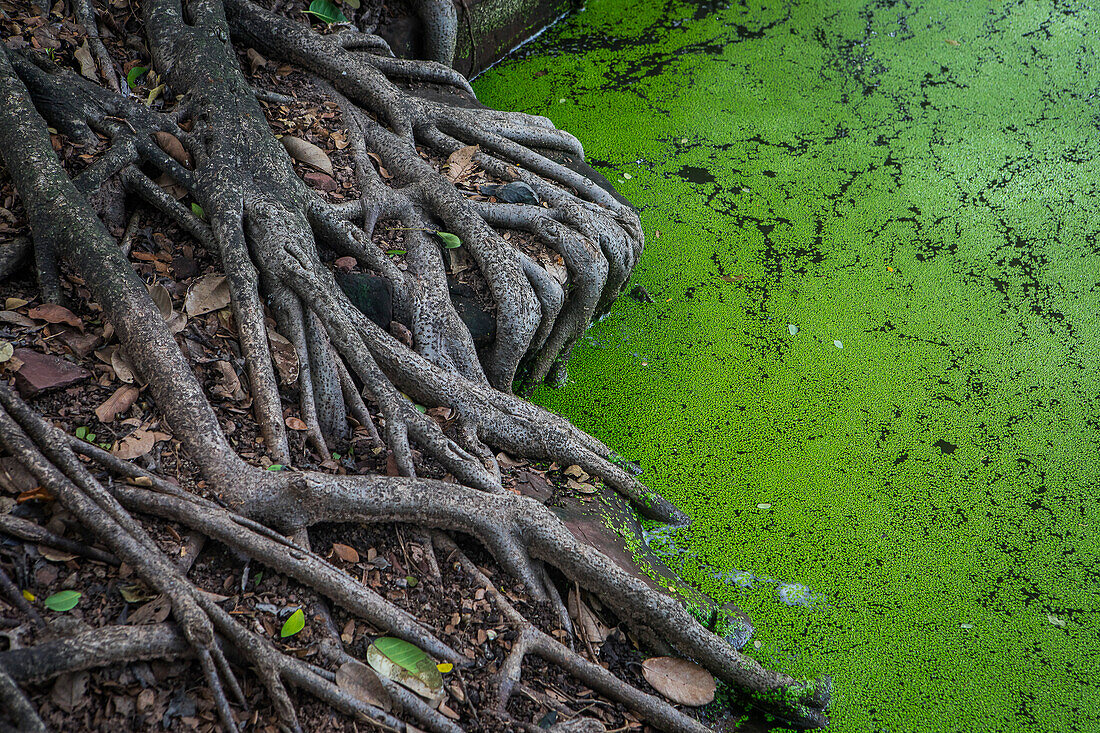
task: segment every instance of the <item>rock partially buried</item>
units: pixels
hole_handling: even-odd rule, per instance
[[[77,365],[55,356],[43,354],[29,349],[16,349],[13,356],[23,363],[15,374],[16,387],[24,397],[34,397],[44,392],[70,386],[87,380],[91,375],[89,371]]]

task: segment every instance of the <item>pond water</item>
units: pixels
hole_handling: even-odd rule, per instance
[[[634,278],[654,295],[654,305],[623,298],[576,351],[565,387],[535,397],[645,467],[642,479],[693,516],[692,527],[658,539],[673,565],[718,598],[742,605],[758,628],[746,651],[767,665],[800,676],[835,675],[834,731],[1100,731],[1100,630],[1097,623],[1100,520],[1100,215],[1096,175],[1100,138],[1100,21],[1088,4],[1047,0],[691,3],[645,0],[589,0],[585,8],[476,81],[477,94],[490,106],[543,114],[584,141],[590,161],[641,209],[648,244]]]

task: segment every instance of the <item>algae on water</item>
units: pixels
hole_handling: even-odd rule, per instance
[[[648,245],[635,277],[656,303],[622,299],[576,351],[565,388],[536,396],[644,467],[643,480],[693,515],[694,525],[670,538],[677,567],[721,600],[741,603],[758,629],[748,651],[767,665],[809,678],[827,671],[836,677],[834,731],[1083,731],[1100,729],[1100,643],[1097,620],[1100,453],[1100,209],[1096,187],[1100,19],[1081,2],[675,2],[589,0],[586,9],[477,81],[478,95],[491,106],[545,115],[583,140],[590,159],[642,210]]]

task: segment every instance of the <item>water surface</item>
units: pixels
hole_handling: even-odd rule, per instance
[[[834,731],[1100,731],[1100,633],[1097,622],[1100,455],[1100,211],[1096,189],[1100,131],[1100,22],[1088,4],[1075,2],[748,2],[743,4],[589,0],[587,8],[475,83],[486,104],[545,115],[583,140],[590,160],[641,208],[648,246],[635,276],[658,300],[652,305],[623,298],[577,350],[567,386],[535,397],[644,466],[644,480],[694,516],[693,526],[673,537],[672,563],[723,601],[737,601],[754,617],[758,631],[747,651],[767,665],[800,676],[835,675]]]

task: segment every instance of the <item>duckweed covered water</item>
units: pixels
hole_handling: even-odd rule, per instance
[[[835,675],[834,731],[1100,731],[1100,643],[1097,620],[1100,457],[1100,215],[1096,175],[1100,141],[1100,21],[1087,3],[1046,1],[790,2],[751,0],[743,4],[589,0],[588,7],[476,82],[479,95],[489,105],[545,115],[583,140],[590,160],[642,209],[648,248],[635,276],[658,303],[622,299],[575,353],[567,386],[535,397],[645,467],[644,480],[694,516],[690,529],[666,536],[671,563],[722,601],[737,601],[756,621],[758,646],[746,650],[767,665],[800,676]]]

